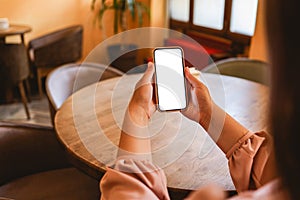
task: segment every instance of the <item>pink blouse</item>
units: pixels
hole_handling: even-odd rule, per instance
[[[265,132],[252,133],[248,131],[226,154],[228,160],[231,177],[238,193],[235,197],[229,198],[234,200],[243,199],[288,199],[286,191],[281,188],[279,179],[275,176],[275,163],[272,151],[272,138]],[[107,171],[100,183],[101,195],[101,200],[114,199],[170,199],[167,189],[167,182],[163,170],[146,160],[135,159],[131,157],[121,156],[116,162],[114,168],[107,168]],[[186,199],[192,200],[204,198],[213,200],[220,199],[227,199],[222,189],[214,185],[210,185],[191,193]],[[256,188],[260,188],[256,190],[249,190]]]

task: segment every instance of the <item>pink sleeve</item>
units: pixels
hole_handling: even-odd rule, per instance
[[[101,200],[112,199],[169,199],[166,183],[166,178],[164,172],[160,169],[152,164],[151,162],[138,160],[129,159],[123,158],[125,159],[118,159],[114,167],[115,168],[107,168],[107,171],[101,180],[100,184],[101,196]]]
[[[253,180],[256,188],[262,186],[262,180],[265,173],[272,173],[266,171],[271,170],[274,172],[273,169],[269,169],[267,164],[270,160],[273,149],[272,141],[271,137],[264,131],[256,133],[249,132],[244,135],[226,154],[229,161],[229,165],[230,173],[237,191],[238,192],[244,191],[250,189],[250,184]]]

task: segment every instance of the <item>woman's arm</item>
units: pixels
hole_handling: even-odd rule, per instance
[[[112,168],[108,168],[100,183],[101,193],[101,199],[164,199],[169,200],[165,175],[162,169],[152,164],[151,159],[151,145],[147,127],[149,119],[155,111],[156,108],[152,100],[152,78],[154,71],[153,63],[149,63],[147,70],[136,86],[135,91],[128,106],[124,119],[119,145],[118,159]]]
[[[147,155],[151,155],[151,145],[147,126],[150,118],[154,112],[155,112],[156,108],[152,99],[152,93],[153,89],[152,84],[152,79],[154,71],[153,63],[148,63],[148,67],[142,78],[141,78],[137,84],[133,95],[129,104],[125,115],[119,143],[119,149],[120,147],[119,155],[128,154],[142,155],[141,154]]]
[[[185,69],[185,73],[190,86],[190,100],[188,109],[182,112],[187,117],[199,123],[208,133],[226,155],[229,160],[229,165],[231,176],[238,192],[249,189],[250,179],[254,181],[256,188],[272,180],[276,177],[275,161],[273,153],[272,140],[268,134],[263,132],[253,133],[238,122],[216,104],[213,101],[206,86],[190,73],[189,74],[189,69]]]
[[[223,152],[227,153],[230,148],[244,135],[249,131],[246,128],[234,119],[221,108],[217,105],[213,101],[207,88],[204,84],[190,73],[188,68],[185,68],[185,74],[189,84],[189,101],[188,108],[182,112],[185,116],[199,123],[203,127],[222,150]]]

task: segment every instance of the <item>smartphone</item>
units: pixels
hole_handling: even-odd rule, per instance
[[[187,97],[186,82],[184,70],[184,60],[183,51],[181,47],[158,47],[153,50],[153,58],[155,70],[155,91],[157,106],[159,111],[176,111],[185,109],[187,106]]]

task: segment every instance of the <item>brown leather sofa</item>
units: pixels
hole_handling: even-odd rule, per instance
[[[57,200],[61,199],[65,200],[100,199],[99,181],[94,179],[75,168],[67,161],[64,150],[56,138],[54,129],[37,125],[20,124],[8,122],[0,122],[0,199],[20,199],[24,200],[28,199],[32,200],[37,199],[53,199]]]

